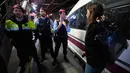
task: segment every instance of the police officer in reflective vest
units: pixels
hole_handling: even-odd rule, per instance
[[[56,59],[58,55],[59,49],[61,45],[62,42],[63,48],[63,52],[65,61],[67,61],[68,63],[67,52],[68,38],[68,34],[66,33],[70,31],[70,30],[68,26],[68,21],[67,21],[65,16],[66,16],[65,10],[64,9],[60,9],[59,12],[59,16],[60,16],[59,20],[55,20],[54,25],[54,29],[53,29],[55,32],[54,40],[56,45],[55,48],[55,54],[54,58],[53,65],[55,65],[57,61],[57,59]]]
[[[25,69],[25,65],[30,61],[30,57],[31,55],[34,59],[36,61],[39,73],[41,73],[41,67],[37,53],[35,46],[33,39],[32,41],[33,36],[32,32],[35,31],[36,28],[34,23],[26,17],[25,16],[25,10],[18,4],[17,4],[13,6],[13,15],[9,15],[8,19],[5,22],[5,32],[7,36],[8,36],[11,41],[12,45],[17,49],[17,55],[20,60],[20,65],[19,63],[20,68],[20,72],[18,73],[24,73]]]
[[[53,25],[53,21],[47,17],[45,9],[42,7],[40,9],[40,15],[41,17],[37,19],[35,23],[37,27],[37,30],[39,34],[39,39],[41,47],[41,52],[42,58],[41,62],[45,60],[45,55],[48,49],[50,50],[52,58],[53,56],[53,47],[52,36],[52,32],[51,32]]]

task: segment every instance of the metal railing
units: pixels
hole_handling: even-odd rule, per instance
[[[0,24],[2,23],[3,20],[5,19],[6,16],[6,17],[9,11],[9,10],[4,15],[2,15],[2,18],[1,17]],[[5,0],[0,5],[1,8],[5,4],[5,6],[6,6],[6,2],[7,2],[7,0]],[[6,7],[5,7],[6,8]],[[1,9],[2,10],[2,9]],[[1,26],[1,25],[0,25]]]
[[[4,0],[0,5],[0,7],[4,4],[7,0]]]

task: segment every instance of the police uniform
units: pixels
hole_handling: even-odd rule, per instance
[[[51,27],[53,27],[53,23],[52,20],[46,17],[44,17],[46,18],[42,17],[38,19],[37,19],[35,23],[37,26],[37,30],[39,34],[39,38],[41,47],[41,51],[42,59],[41,61],[45,60],[45,55],[48,49],[49,49],[52,57],[54,57],[53,52],[53,47],[52,36]]]
[[[37,53],[35,46],[35,45],[32,39],[33,37],[32,31],[35,31],[36,28],[34,23],[26,18],[25,16],[22,21],[17,21],[15,17],[14,16],[10,16],[9,19],[6,20],[5,25],[5,32],[7,36],[11,39],[13,40],[11,41],[12,45],[17,49],[17,54],[20,60],[20,64],[18,65],[22,68],[26,68],[24,67],[27,62],[29,61],[29,57],[32,56],[34,57],[34,59],[36,62],[40,70],[40,64]]]

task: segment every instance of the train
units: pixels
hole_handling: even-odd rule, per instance
[[[112,23],[110,24],[115,24],[123,29],[123,32],[127,39],[126,39],[128,44],[127,48],[124,50],[122,52],[118,58],[115,62],[114,64],[111,64],[106,67],[103,71],[102,73],[130,73],[130,56],[129,58],[130,52],[130,24],[129,26],[130,20],[130,1],[128,0],[79,0],[72,9],[67,16],[67,18],[69,21],[69,25],[71,29],[71,30],[68,34],[68,47],[74,55],[80,62],[84,69],[85,64],[87,63],[86,58],[87,53],[85,51],[85,36],[87,31],[86,31],[88,26],[86,20],[86,13],[84,7],[85,9],[85,5],[91,1],[96,2],[98,2],[102,4],[105,10],[104,13],[106,19],[107,19]]]

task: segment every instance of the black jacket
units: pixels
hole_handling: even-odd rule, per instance
[[[14,15],[9,15],[7,19],[8,19],[16,23],[16,25],[17,23],[19,27],[19,31],[7,31],[5,30],[6,35],[11,39],[12,39],[13,43],[13,44],[16,48],[18,46],[22,48],[23,46],[23,48],[26,47],[31,47],[33,43],[32,38],[33,38],[33,34],[32,30],[22,30],[22,26],[20,25],[25,24],[25,26],[28,21],[28,18],[27,17],[23,17],[25,18],[21,21],[20,22],[15,19]]]
[[[106,30],[102,28],[101,24],[96,22],[97,23],[94,23],[90,24],[87,30],[85,40],[86,51],[87,57],[87,63],[93,67],[96,68],[100,67],[104,67],[106,64],[108,56],[108,47],[102,43],[98,40],[95,39],[95,36],[99,33],[104,31]]]
[[[38,19],[39,23],[38,25],[37,23],[37,32],[41,33],[43,37],[46,37],[47,38],[51,36],[52,35],[50,25],[50,19],[49,18],[45,18],[45,19],[40,18]]]

